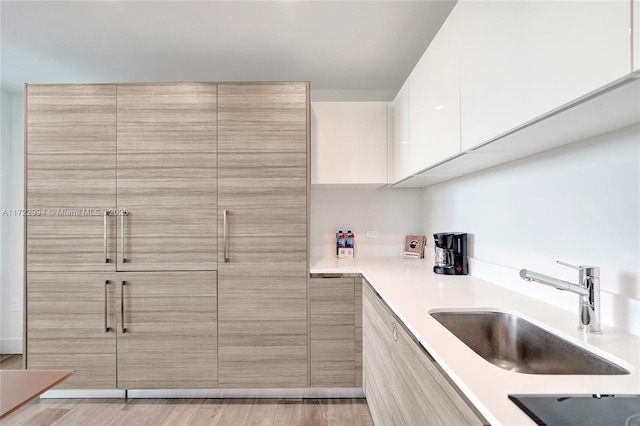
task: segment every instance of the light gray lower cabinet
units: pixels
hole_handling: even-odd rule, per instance
[[[120,305],[117,309],[117,325],[115,329],[117,336],[117,381],[119,389],[205,389],[217,387],[217,282],[216,272],[190,271],[173,272],[133,272],[116,274],[120,278],[116,283]]]
[[[362,332],[361,325],[362,321],[361,298],[361,278],[348,277],[311,277],[310,282],[310,383],[311,387],[324,387],[333,388],[346,387],[350,388],[362,386]]]
[[[412,335],[388,308],[376,292],[365,281],[364,288],[363,308],[364,312],[363,325],[364,379],[366,397],[375,425],[477,425],[488,424],[470,405],[443,373],[433,359],[414,339]]]
[[[57,389],[207,389],[217,387],[217,279],[215,271],[170,271],[166,272],[131,272],[106,274],[102,272],[27,272],[27,328],[26,365],[28,369],[67,369],[76,371],[69,379],[58,385]]]

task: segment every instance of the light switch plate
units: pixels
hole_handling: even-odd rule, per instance
[[[379,237],[379,231],[375,230],[376,231],[366,231],[366,238],[369,239],[378,239]]]

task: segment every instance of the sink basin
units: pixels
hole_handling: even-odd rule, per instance
[[[630,374],[627,370],[548,331],[514,314],[490,311],[434,311],[429,314],[476,353],[489,362],[503,369],[521,373],[563,375],[617,375]]]

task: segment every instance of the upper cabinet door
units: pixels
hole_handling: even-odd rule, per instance
[[[460,152],[460,90],[459,67],[459,11],[454,8],[409,77],[410,173],[416,173],[449,157]]]
[[[116,85],[27,85],[25,91],[26,112],[25,123],[26,163],[26,204],[28,216],[26,220],[26,259],[28,271],[115,271],[114,216],[104,216],[116,205]]]
[[[307,230],[308,158],[308,85],[304,83],[223,84],[219,86],[219,128],[218,137],[219,159],[219,219],[220,233],[218,284],[218,375],[220,388],[262,388],[307,387]]]
[[[387,102],[312,102],[311,108],[312,184],[372,184],[383,185],[387,183]]]
[[[216,140],[217,124],[216,107],[218,86],[214,83],[187,83],[181,84],[142,84],[118,85],[117,176],[117,270],[123,271],[190,270],[215,270],[217,266],[217,227],[215,218],[217,174]]]
[[[612,0],[608,1],[463,1],[456,6],[461,9],[461,98],[462,150],[471,148],[566,104],[629,73],[631,69],[630,0]]]
[[[409,128],[410,123],[409,114],[409,80],[407,79],[396,96],[392,104],[393,139],[392,146],[393,144],[392,154],[393,158],[392,163],[391,181],[396,182],[410,175],[410,151]]]
[[[634,48],[632,53],[633,57],[633,70],[635,71],[640,70],[640,0],[633,0],[632,3],[632,29],[633,39],[632,43]]]
[[[228,215],[227,231],[231,238],[247,238],[233,254],[233,261],[242,261],[255,247],[254,237],[276,237],[287,244],[279,245],[279,252],[290,247],[299,246],[299,241],[306,240],[307,225],[308,139],[308,119],[307,86],[303,83],[288,83],[224,84],[220,83],[219,87],[218,176],[219,213],[227,209]],[[273,264],[270,260],[256,260],[263,264],[259,269]],[[285,265],[278,265],[275,270],[291,265],[288,258]],[[219,215],[219,225],[222,229],[222,214]]]

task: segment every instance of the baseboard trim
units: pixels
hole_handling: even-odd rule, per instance
[[[154,398],[214,398],[218,399],[227,398],[364,398],[364,392],[362,388],[268,388],[264,389],[201,389],[151,390],[126,390],[126,396],[131,399]],[[70,398],[125,398],[125,390],[52,390],[42,393],[41,397],[46,399],[53,398],[63,399]]]
[[[19,338],[20,339],[0,339],[0,354],[6,355],[21,354],[23,353],[23,339]]]
[[[40,398],[47,399],[55,399],[98,398],[102,399],[105,398],[125,398],[125,390],[87,390],[81,389],[79,390],[50,390],[40,395]]]
[[[176,390],[129,390],[128,393],[129,398],[357,398],[364,397],[364,393],[362,388],[268,388],[264,389],[230,389]]]

